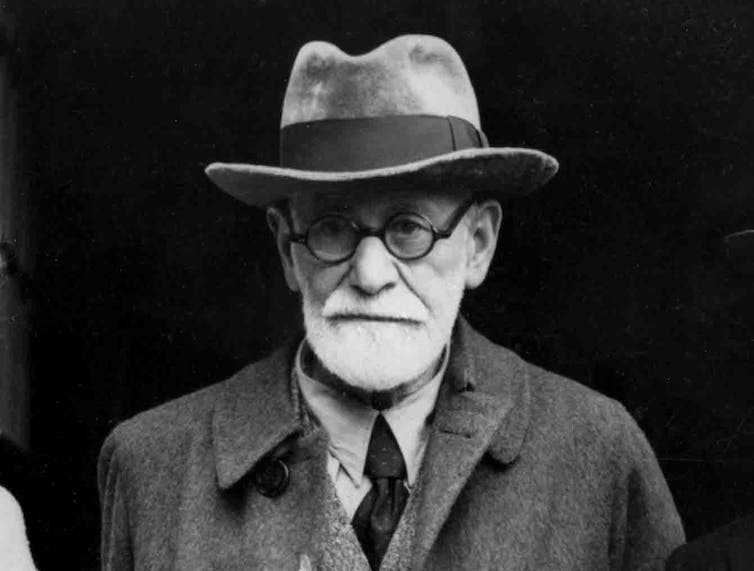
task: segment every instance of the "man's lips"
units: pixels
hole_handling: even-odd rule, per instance
[[[329,319],[335,321],[347,322],[352,321],[364,321],[390,323],[397,323],[409,325],[420,325],[422,321],[406,317],[374,314],[362,313],[350,313],[346,314],[336,314],[326,317]]]

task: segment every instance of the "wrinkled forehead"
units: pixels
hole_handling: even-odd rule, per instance
[[[293,195],[290,201],[291,209],[297,219],[308,220],[326,212],[341,212],[345,214],[368,213],[375,215],[387,214],[399,210],[413,211],[430,216],[443,213],[468,199],[470,192],[462,190],[429,191],[408,189],[402,190],[370,190],[360,192],[346,191],[328,191],[312,193],[301,193]]]

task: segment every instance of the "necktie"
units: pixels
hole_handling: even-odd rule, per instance
[[[352,520],[353,527],[370,564],[373,570],[378,569],[400,519],[408,497],[408,491],[405,485],[406,467],[397,441],[384,417],[380,414],[375,421],[368,447],[364,471],[374,486],[361,502]]]

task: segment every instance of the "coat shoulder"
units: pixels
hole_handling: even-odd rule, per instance
[[[141,412],[117,425],[112,432],[124,446],[141,446],[156,439],[164,442],[203,425],[206,420],[210,417],[215,404],[235,381],[238,377],[249,373],[253,374],[254,363],[241,370],[232,377],[161,404],[145,411]]]
[[[654,451],[645,435],[635,420],[622,404],[576,381],[527,363],[531,403],[530,441],[539,443],[539,448],[556,447],[572,458],[580,458],[581,462],[592,467],[591,476],[598,480],[613,481],[627,481],[636,474],[642,474],[641,478],[659,479],[659,469]]]
[[[637,446],[644,450],[643,434],[631,415],[620,403],[578,382],[528,362],[509,349],[495,343],[467,326],[464,331],[467,350],[473,353],[476,375],[483,384],[480,390],[505,397],[505,391],[513,391],[517,409],[525,409],[524,414],[527,418],[527,440],[573,445],[592,449],[595,454],[605,452],[604,447],[616,448]]]
[[[576,381],[527,362],[512,351],[481,337],[477,341],[487,361],[485,374],[489,376],[515,375],[526,384],[528,416],[528,426],[525,441],[529,443],[529,450],[545,455],[556,449],[562,454],[574,455],[602,466],[606,476],[630,471],[636,468],[643,469],[645,464],[654,462],[654,454],[643,433],[634,419],[622,404]]]
[[[491,457],[509,468],[499,474],[504,478],[517,479],[526,490],[526,497],[547,505],[546,512],[553,516],[555,506],[563,507],[562,517],[577,520],[583,518],[581,529],[591,528],[597,535],[609,531],[606,541],[616,568],[660,568],[671,551],[683,541],[683,529],[654,452],[638,425],[622,404],[578,382],[524,361],[514,353],[487,340],[477,339],[479,374],[487,378],[484,388],[513,406],[496,433],[489,450]],[[510,454],[513,431],[524,433],[515,455]]]
[[[546,370],[534,365],[526,363],[532,400],[532,406],[555,421],[566,422],[574,426],[583,426],[598,429],[605,434],[623,430],[628,426],[633,430],[636,426],[635,421],[622,404],[574,380]]]
[[[220,402],[232,402],[235,396],[250,387],[254,387],[264,375],[274,355],[248,365],[229,378],[164,403],[140,413],[116,425],[104,442],[100,454],[100,464],[116,452],[125,459],[136,457],[141,459],[150,458],[156,461],[162,461],[183,450],[188,443],[199,444],[211,438],[214,411]]]
[[[576,424],[591,424],[608,429],[625,422],[632,423],[632,418],[620,403],[578,382],[542,368],[526,361],[510,349],[495,343],[466,325],[465,332],[466,347],[474,354],[476,374],[484,384],[482,390],[498,394],[502,391],[510,390],[521,381],[527,385],[532,413],[540,416],[539,420],[549,419],[553,422]],[[506,382],[505,378],[518,380]]]

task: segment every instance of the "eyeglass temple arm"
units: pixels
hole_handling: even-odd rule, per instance
[[[298,233],[294,232],[294,225],[289,203],[280,207],[283,213],[283,215],[288,226],[288,241],[297,243],[302,244],[306,244],[306,234]]]
[[[440,238],[445,239],[450,237],[469,209],[476,201],[474,198],[470,198],[462,205],[448,226],[445,230],[439,230],[432,225],[432,226],[436,239]]]

